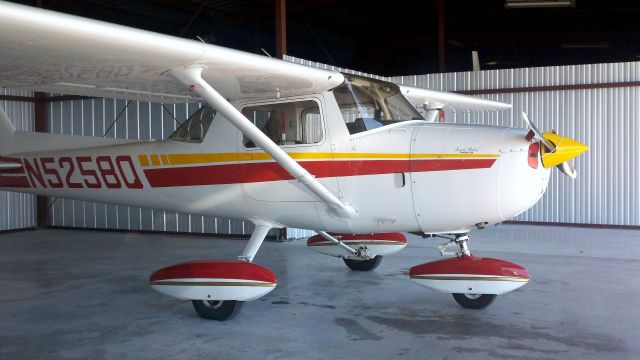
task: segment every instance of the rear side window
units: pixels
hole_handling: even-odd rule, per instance
[[[319,106],[315,101],[309,100],[299,101],[244,107],[242,111],[245,116],[250,120],[273,141],[279,145],[313,144],[321,142],[323,138],[323,129],[321,116]],[[244,147],[251,148],[255,147],[252,141],[245,136],[243,139]]]
[[[195,143],[201,143],[206,135],[208,131],[212,121],[215,116],[216,112],[212,107],[205,105],[194,113],[183,123],[180,126],[169,138],[170,140]]]

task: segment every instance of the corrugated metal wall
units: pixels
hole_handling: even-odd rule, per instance
[[[49,103],[47,111],[47,127],[52,133],[97,136],[103,136],[123,109],[122,115],[105,136],[111,137],[140,139],[164,139],[176,129],[176,122],[160,104],[120,100],[106,99],[87,99]],[[50,213],[51,224],[55,226],[133,230],[245,235],[251,233],[253,225],[248,222],[146,209],[73,200],[58,199],[52,207]],[[166,107],[179,121],[183,121],[198,108],[199,104],[171,104]],[[273,234],[279,234],[276,229]]]
[[[103,136],[108,129],[106,137],[113,137],[144,140],[149,139],[166,139],[176,128],[176,123],[171,114],[181,122],[199,108],[200,104],[167,104],[168,113],[161,104],[109,99],[86,99],[79,100],[52,102],[47,107],[47,128],[51,133],[93,136]],[[124,206],[111,205],[77,200],[57,199],[51,208],[49,216],[51,225],[55,226],[106,229],[180,232],[193,233],[247,235],[253,231],[253,226],[250,222],[186,214]],[[288,229],[287,237],[301,237],[308,236],[313,232],[299,229]],[[280,230],[274,229],[270,234],[278,235]]]
[[[36,227],[35,210],[35,196],[27,194],[0,191],[0,231],[33,227]],[[28,102],[0,101],[0,105],[7,115],[12,121],[18,130],[29,131],[34,131],[34,103]],[[0,94],[4,95],[32,97],[34,92],[0,89]]]
[[[546,195],[536,206],[519,216],[515,220],[530,221],[640,226],[640,127],[637,122],[640,111],[640,87],[617,87],[574,90],[524,92],[504,94],[486,95],[481,97],[513,104],[513,110],[498,113],[458,114],[450,112],[446,117],[448,121],[524,127],[520,113],[525,110],[541,130],[556,128],[559,134],[577,139],[590,146],[590,150],[573,161],[580,174],[574,182],[554,169]],[[400,83],[440,90],[458,91],[465,90],[510,88],[627,82],[640,80],[640,62],[516,69],[401,77],[394,80]]]
[[[447,110],[446,121],[524,127],[520,113],[525,110],[541,130],[557,129],[560,134],[577,139],[590,146],[590,150],[574,161],[580,176],[574,182],[554,169],[548,190],[541,201],[536,206],[514,219],[524,221],[574,223],[640,226],[640,127],[637,122],[640,112],[640,88],[631,86],[621,87],[569,90],[518,92],[480,96],[485,98],[513,104],[511,111],[478,113],[455,113]],[[438,90],[453,91],[612,83],[640,81],[640,62],[618,63],[464,72],[396,77],[389,79],[398,83]],[[326,68],[332,67],[289,57],[289,61]]]

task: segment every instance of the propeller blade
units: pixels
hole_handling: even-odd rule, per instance
[[[572,179],[575,180],[577,176],[577,172],[575,168],[568,162],[564,162],[558,165],[557,164],[557,168],[564,174],[568,176]]]
[[[577,171],[568,161],[573,158],[588,150],[588,146],[572,139],[560,136],[554,130],[550,133],[546,132],[544,133],[540,132],[526,114],[523,110],[522,115],[523,119],[527,126],[531,131],[525,139],[531,140],[531,133],[545,145],[541,150],[541,158],[544,168],[556,167],[564,174],[573,179],[577,178]]]
[[[529,118],[527,114],[523,111],[522,114],[523,119],[527,126],[546,147],[551,152],[555,151],[555,145],[544,137],[543,133],[538,130],[533,123]]]

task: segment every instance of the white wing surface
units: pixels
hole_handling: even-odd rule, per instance
[[[206,65],[203,78],[230,101],[317,93],[338,86],[345,80],[341,73],[289,63],[280,60],[194,41],[12,3],[0,2],[0,87],[29,89],[48,92],[160,102],[183,102],[196,100],[196,96],[190,93],[184,86],[165,74],[169,70],[191,64]]]
[[[414,106],[419,107],[426,104],[429,109],[441,109],[445,107],[449,107],[456,111],[465,111],[469,112],[484,111],[495,111],[511,109],[511,104],[499,102],[448,92],[444,92],[402,85],[399,85],[402,93]]]

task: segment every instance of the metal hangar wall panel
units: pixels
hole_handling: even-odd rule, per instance
[[[142,102],[98,98],[77,100],[50,102],[47,109],[47,127],[51,133],[93,136],[102,137],[123,109],[126,109],[105,136],[110,137],[137,139],[164,139],[176,129],[176,121],[163,109],[161,104]],[[158,231],[196,233],[246,235],[251,233],[253,226],[250,222],[160,211],[156,210],[64,199],[58,199],[51,208],[49,216],[51,225],[63,227],[109,229],[140,231]],[[169,104],[165,105],[176,118],[182,121],[199,108],[199,104]],[[275,229],[272,234],[278,234]]]
[[[0,191],[0,231],[36,227],[36,218],[35,214],[36,198],[34,195],[11,192]],[[35,124],[34,117],[34,102],[22,102],[2,100],[0,105],[10,119],[18,130],[27,131],[34,131]],[[33,92],[16,90],[0,89],[0,94],[8,96],[33,97]]]
[[[559,133],[587,144],[591,147],[584,155],[573,160],[578,172],[578,178],[574,181],[556,171],[552,172],[549,187],[542,200],[535,206],[515,219],[523,221],[640,226],[640,126],[638,121],[640,107],[640,62],[632,62],[514,69],[410,76],[395,78],[397,82],[431,89],[474,93],[473,90],[505,89],[507,91],[484,95],[480,97],[514,104],[512,110],[498,113],[462,113],[446,112],[447,121],[524,127],[520,112],[525,111],[544,132],[555,128]]]

